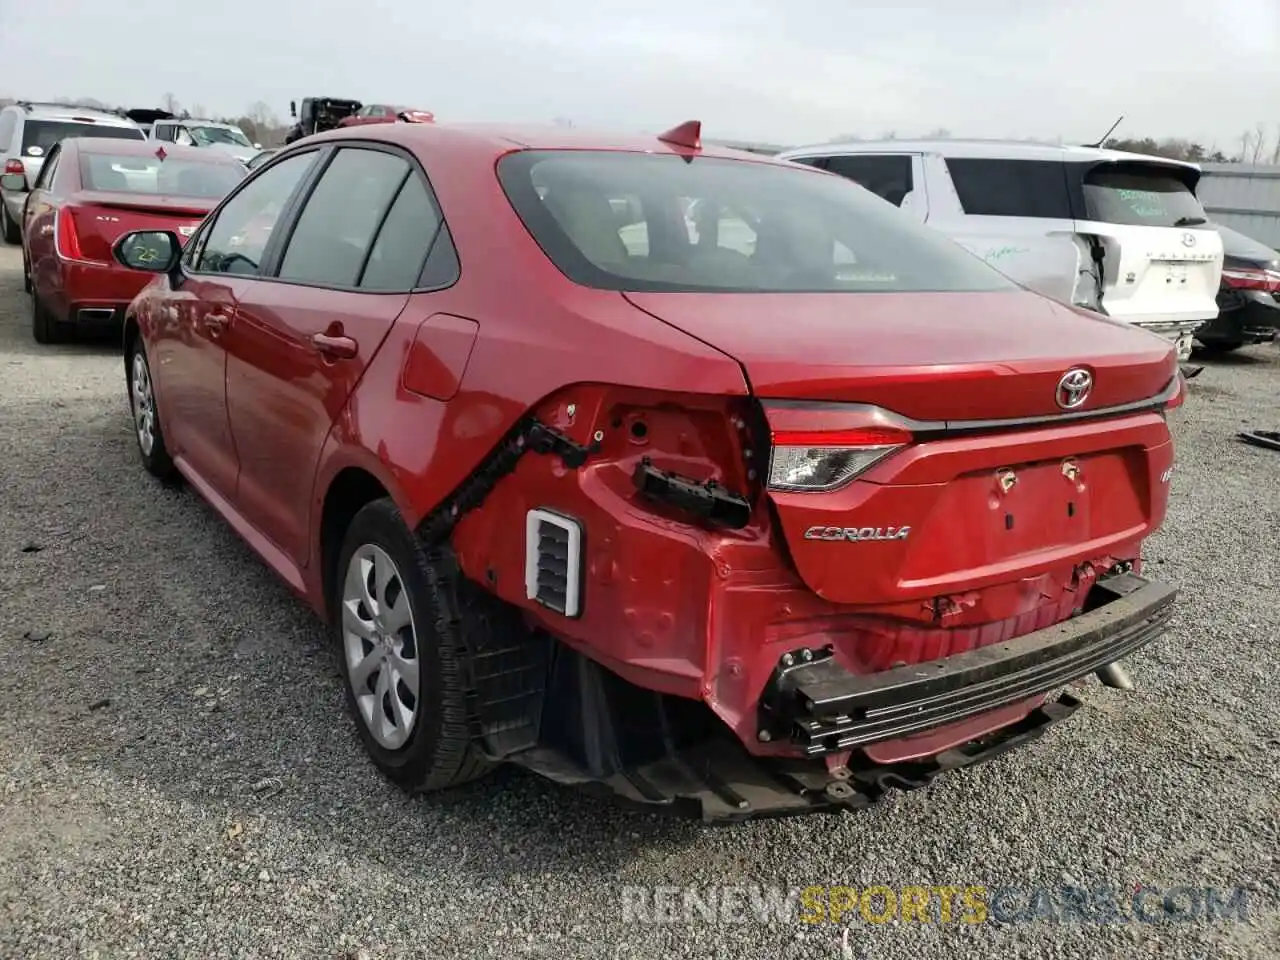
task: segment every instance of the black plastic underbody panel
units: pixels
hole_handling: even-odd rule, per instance
[[[1122,572],[1099,579],[1091,592],[1084,612],[1061,623],[1009,641],[936,660],[865,675],[849,673],[828,651],[803,651],[806,658],[791,656],[792,663],[780,663],[762,701],[762,727],[801,746],[808,755],[816,756],[917,734],[1041,695],[1126,656],[1164,633],[1178,590]]]

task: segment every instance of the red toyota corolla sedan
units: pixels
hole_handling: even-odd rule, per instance
[[[311,136],[276,155],[222,201],[185,248],[172,232],[131,232],[114,249],[122,264],[158,274],[128,309],[124,345],[129,393],[143,465],[161,479],[182,475],[331,627],[353,717],[376,766],[410,790],[461,784],[504,761],[636,801],[716,819],[867,806],[891,786],[911,787],[1029,740],[1080,705],[1060,687],[1084,675],[1122,684],[1117,662],[1163,632],[1176,591],[1142,577],[1141,543],[1164,519],[1174,453],[1165,416],[1184,396],[1173,347],[1155,335],[1027,293],[960,248],[849,181],[811,168],[703,146],[694,122],[656,138],[608,139],[567,132],[387,123]]]
[[[23,223],[24,274],[31,301],[33,335],[39,343],[55,342],[77,326],[119,323],[128,304],[150,278],[146,273],[122,267],[111,255],[112,245],[124,232],[141,229],[173,230],[181,243],[205,214],[248,173],[246,167],[233,158],[212,151],[150,141],[100,138],[68,138],[52,149],[26,201]]]

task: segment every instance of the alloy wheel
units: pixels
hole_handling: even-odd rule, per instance
[[[344,660],[351,686],[362,719],[378,744],[391,751],[403,747],[412,734],[419,709],[420,690],[418,640],[406,589],[397,566],[385,550],[373,544],[364,544],[353,553],[344,580],[341,610]]]
[[[143,454],[149,457],[155,444],[155,410],[152,384],[144,353],[139,346],[134,355],[132,369],[132,401],[138,441]]]

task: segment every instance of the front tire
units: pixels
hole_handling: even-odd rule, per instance
[[[131,412],[133,416],[134,431],[143,465],[148,472],[163,482],[170,483],[177,479],[177,470],[167,449],[158,414],[153,381],[151,376],[143,342],[140,336],[135,336],[130,344],[128,362],[128,388]]]
[[[348,526],[331,590],[330,610],[347,703],[367,752],[385,776],[410,792],[430,792],[454,787],[483,776],[496,765],[475,746],[468,707],[467,653],[462,636],[467,589],[447,548],[428,556],[390,499],[380,499],[363,507]]]

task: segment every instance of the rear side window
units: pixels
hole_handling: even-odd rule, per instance
[[[85,189],[137,194],[185,197],[218,200],[236,186],[244,176],[243,169],[230,164],[158,158],[154,156],[118,155],[83,151],[80,156],[81,183]]]
[[[360,288],[375,291],[408,291],[416,286],[429,252],[441,225],[441,218],[424,183],[418,175],[410,175],[403,185],[379,231],[359,282]]]
[[[967,215],[1059,219],[1073,219],[1064,163],[1055,161],[973,158],[947,158],[945,162],[963,209]]]
[[[587,150],[512,152],[497,165],[500,182],[521,220],[550,259],[570,279],[586,286],[615,290],[707,292],[861,292],[1014,290],[1011,282],[942,235],[878,201],[839,178],[823,176],[799,166],[720,158]]]
[[[409,162],[397,155],[379,150],[344,148],[336,154],[309,196],[289,240],[277,275],[280,279],[338,287],[355,287],[374,238],[390,206],[410,172]]]
[[[1093,169],[1086,174],[1083,187],[1087,220],[1117,224],[1165,227],[1197,226],[1207,223],[1203,207],[1187,184],[1174,172],[1167,168],[1146,164],[1110,164]]]
[[[908,193],[913,190],[912,158],[908,155],[868,155],[864,156],[833,156],[828,159],[825,169],[850,179],[896,206],[900,206]]]
[[[41,156],[46,154],[61,140],[72,137],[109,138],[139,140],[146,139],[143,133],[138,127],[126,127],[68,121],[53,121],[29,119],[23,127],[22,154],[30,156]]]

